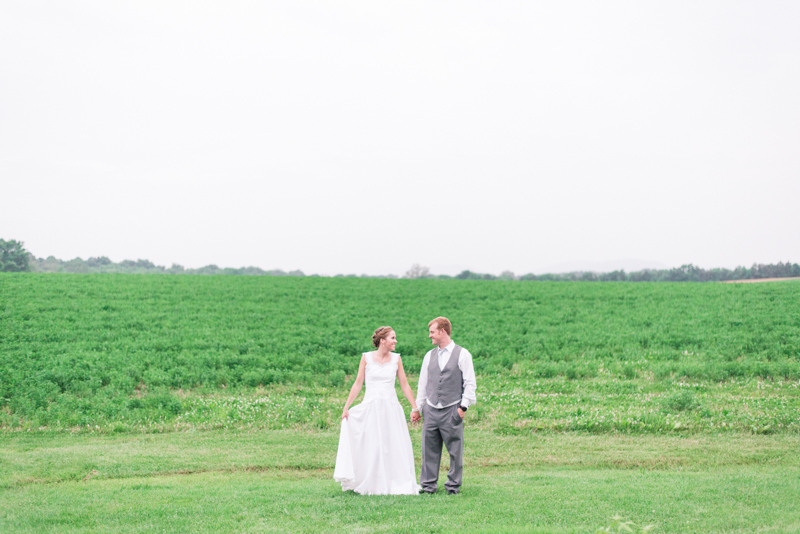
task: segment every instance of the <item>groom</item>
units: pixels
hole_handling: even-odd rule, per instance
[[[449,495],[458,494],[462,483],[463,451],[463,420],[468,407],[476,402],[476,381],[471,354],[451,340],[451,323],[447,318],[439,317],[429,322],[429,337],[436,347],[426,354],[420,371],[416,404],[422,411],[423,420],[421,484],[424,493],[436,493],[442,449],[444,443],[450,456],[450,469],[445,487]],[[420,421],[420,411],[415,409],[411,415],[412,422]]]

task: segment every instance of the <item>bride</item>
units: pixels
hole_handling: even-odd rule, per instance
[[[404,411],[398,400],[395,390],[395,377],[399,378],[401,389],[413,408],[417,408],[416,403],[406,377],[399,354],[391,352],[397,343],[396,334],[391,327],[385,326],[376,329],[372,339],[377,351],[362,354],[357,377],[343,409],[340,436],[334,475],[334,479],[341,483],[343,491],[352,490],[359,494],[376,495],[418,494],[420,487],[417,483],[412,446]],[[366,392],[362,403],[348,410],[360,391],[366,377]]]

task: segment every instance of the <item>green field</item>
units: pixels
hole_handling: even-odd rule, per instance
[[[393,325],[412,385],[429,344],[426,334],[427,320],[441,314],[454,321],[454,340],[471,350],[479,379],[478,404],[471,413],[471,424],[507,433],[558,430],[644,432],[699,431],[798,432],[800,400],[800,283],[746,284],[548,283],[320,278],[1,274],[0,285],[0,427],[7,429],[84,429],[108,432],[197,428],[335,428],[350,380],[376,326]]]
[[[0,274],[0,532],[261,532],[266,531],[397,532],[592,532],[618,513],[663,532],[800,532],[800,441],[800,283],[746,284],[577,283],[319,278]],[[461,496],[365,498],[342,492],[332,480],[339,416],[353,374],[376,326],[393,325],[413,388],[422,358],[429,347],[426,322],[441,313],[454,321],[454,340],[472,350],[478,378],[478,404],[468,412],[465,485]],[[412,439],[419,454],[419,426],[411,426]]]

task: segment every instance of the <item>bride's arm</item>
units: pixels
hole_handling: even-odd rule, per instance
[[[416,400],[415,399],[411,388],[409,384],[403,367],[401,358],[398,355],[398,368],[397,375],[400,383],[401,389],[403,393],[412,406],[412,410],[417,410]]]
[[[355,381],[352,387],[344,408],[342,414],[342,419],[346,419],[349,415],[348,410],[350,406],[359,394],[363,385],[365,373],[366,361],[363,355],[362,355],[357,376]]]

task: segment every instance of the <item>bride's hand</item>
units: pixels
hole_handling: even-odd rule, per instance
[[[346,408],[345,407],[342,413],[342,419],[347,419],[349,415],[348,409]]]

